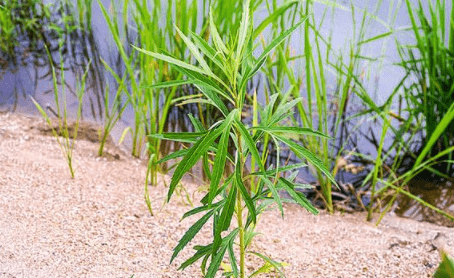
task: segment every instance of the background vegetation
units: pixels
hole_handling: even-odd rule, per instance
[[[241,1],[191,1],[183,0],[153,1],[112,1],[107,5],[99,0],[57,1],[47,4],[37,0],[0,1],[0,64],[5,71],[33,62],[39,67],[48,67],[47,77],[53,80],[57,111],[67,111],[57,100],[69,85],[65,79],[65,71],[73,71],[89,93],[68,89],[82,106],[77,109],[78,119],[85,111],[104,123],[104,129],[100,131],[100,156],[109,134],[127,111],[132,111],[133,124],[124,129],[120,141],[131,140],[131,155],[150,159],[145,188],[147,193],[149,184],[156,184],[157,173],[171,171],[177,174],[189,171],[180,169],[178,162],[189,154],[202,136],[220,125],[225,128],[211,142],[212,148],[200,153],[199,167],[213,195],[209,195],[209,205],[219,193],[230,201],[233,181],[227,181],[242,163],[239,179],[268,170],[277,175],[279,166],[309,165],[304,175],[287,172],[275,179],[284,178],[300,185],[296,194],[303,192],[314,204],[329,211],[350,209],[369,210],[368,219],[372,219],[373,212],[385,213],[391,210],[400,193],[452,220],[452,215],[412,193],[412,185],[421,180],[436,187],[448,186],[454,175],[452,152],[454,148],[454,12],[452,1],[441,0],[423,1],[398,0],[387,3],[380,1],[363,9],[351,3],[345,6],[332,1],[313,0],[301,1],[251,0],[247,7],[251,25],[244,27],[244,8]],[[380,70],[385,62],[386,48],[394,48],[399,54],[398,65],[405,73],[401,81],[389,92],[378,92],[387,96],[382,102],[374,98],[369,78],[372,70]],[[102,56],[93,35],[92,12],[99,7],[116,49],[107,56]],[[336,15],[340,10],[349,12],[352,18],[351,35],[342,47],[334,46],[332,29],[327,33],[326,25],[335,26]],[[265,131],[263,125],[271,120],[274,114],[286,109],[286,118],[279,122],[280,131]],[[219,175],[218,147],[223,141],[226,148],[226,171]],[[246,191],[257,196],[266,182],[251,177]],[[410,19],[410,25],[399,28],[394,27],[401,6]],[[371,56],[367,47],[372,43],[383,43],[382,52]],[[235,192],[248,207],[249,212],[254,210],[246,195]],[[387,19],[378,18],[378,11],[387,7],[390,13]],[[367,153],[359,146],[368,141],[375,154]],[[167,140],[170,132],[182,132],[177,140]],[[272,132],[285,133],[290,130],[292,135],[284,140]],[[225,178],[223,191],[217,192],[214,186]],[[371,28],[378,25],[386,31],[376,34]],[[246,136],[244,130],[254,139],[253,143],[241,138]],[[73,151],[70,139],[66,138],[67,151]],[[294,32],[292,36],[280,36],[290,29]],[[151,212],[152,205],[146,192],[145,196]],[[348,183],[343,179],[344,175],[351,175]],[[238,222],[239,232],[246,226]],[[401,40],[403,34],[411,40]],[[237,114],[228,118],[232,110]]]

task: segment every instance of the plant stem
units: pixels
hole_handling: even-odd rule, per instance
[[[238,189],[237,198],[237,222],[239,230],[240,250],[240,278],[245,278],[245,245],[244,238],[243,215],[243,211],[241,191]],[[237,130],[238,141],[237,146],[238,144],[237,154],[239,157],[240,164],[234,167],[240,167],[241,179],[243,178],[243,158],[242,141],[241,132]],[[241,114],[240,117],[241,120]]]
[[[244,235],[244,231],[242,215],[243,211],[241,193],[238,189],[237,198],[237,219],[239,231],[240,249],[240,278],[244,278],[245,276],[245,250]]]

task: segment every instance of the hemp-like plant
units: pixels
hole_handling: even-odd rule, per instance
[[[205,97],[196,101],[213,106],[222,113],[223,118],[206,129],[195,119],[191,118],[197,132],[170,133],[154,134],[153,138],[189,143],[194,144],[190,148],[177,151],[157,162],[161,162],[182,157],[173,174],[168,192],[168,202],[182,177],[202,158],[210,155],[214,156],[212,169],[207,165],[204,169],[212,170],[207,174],[210,180],[209,190],[201,200],[202,205],[185,213],[182,219],[198,213],[205,214],[191,226],[175,247],[171,262],[211,218],[213,219],[213,240],[211,244],[194,247],[196,253],[179,267],[183,269],[202,258],[201,268],[205,277],[214,277],[227,251],[231,270],[224,275],[244,278],[246,274],[245,263],[245,254],[255,233],[253,232],[259,215],[272,205],[276,203],[283,216],[282,203],[286,201],[295,202],[314,214],[318,213],[302,193],[296,190],[304,186],[293,183],[297,173],[290,174],[289,178],[283,177],[282,172],[294,170],[306,165],[302,163],[280,166],[278,157],[276,166],[265,169],[263,161],[265,157],[260,155],[257,145],[271,139],[274,143],[279,155],[281,143],[285,144],[297,155],[319,169],[334,182],[333,177],[316,156],[291,139],[302,134],[329,137],[307,128],[280,126],[282,121],[293,113],[293,108],[301,99],[290,99],[290,94],[272,96],[260,115],[261,123],[254,122],[252,128],[245,125],[243,112],[248,81],[260,70],[270,52],[283,41],[304,22],[305,18],[278,36],[266,47],[258,58],[253,58],[252,24],[249,1],[245,1],[237,35],[231,43],[225,44],[222,40],[216,27],[211,12],[210,23],[211,45],[198,35],[193,33],[188,37],[177,28],[177,32],[197,61],[198,67],[170,56],[137,48],[141,52],[168,63],[186,76],[186,80],[164,82],[157,86],[175,86],[192,83]],[[255,252],[248,252],[264,260],[266,266],[273,268],[283,277],[282,265],[266,256]],[[289,200],[279,196],[279,190],[285,190],[294,200]],[[225,170],[228,163],[233,165],[233,173],[227,175]],[[212,66],[221,69],[223,76],[215,75],[212,70]],[[236,258],[235,250],[239,253],[239,265]],[[233,156],[228,151],[229,147],[234,149]],[[250,172],[245,168],[250,162]],[[236,225],[231,224],[235,215]],[[238,249],[234,248],[238,242]]]

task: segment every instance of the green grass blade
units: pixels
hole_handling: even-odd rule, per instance
[[[253,33],[253,39],[257,38],[260,33],[271,23],[272,23],[276,22],[279,17],[284,15],[284,14],[287,10],[293,6],[298,4],[301,1],[297,0],[293,0],[285,3],[280,6],[276,9],[256,27]]]
[[[450,107],[448,111],[443,117],[436,127],[435,130],[429,139],[429,140],[415,162],[414,167],[414,168],[418,166],[423,160],[430,151],[435,143],[436,143],[438,139],[443,133],[448,126],[454,119],[454,102],[453,102]]]
[[[178,80],[163,82],[157,83],[152,85],[140,86],[140,88],[146,88],[159,89],[173,87],[177,87],[182,85],[193,84],[195,80],[191,79],[187,79],[189,80]]]

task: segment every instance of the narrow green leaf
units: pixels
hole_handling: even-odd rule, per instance
[[[228,54],[229,52],[227,48],[223,42],[222,38],[221,38],[214,22],[213,15],[212,7],[210,5],[210,31],[214,44],[218,51],[222,51],[223,53]]]
[[[218,207],[223,205],[226,201],[227,200],[221,200],[220,202],[214,203],[210,206],[208,206],[206,205],[195,208],[187,212],[183,215],[182,219],[184,219],[195,214],[212,209],[219,209]]]
[[[171,153],[163,158],[156,162],[156,164],[160,164],[167,161],[181,157],[185,156],[188,152],[190,150],[186,149],[184,149]]]
[[[179,35],[183,40],[188,48],[192,54],[196,59],[205,72],[210,76],[215,76],[206,62],[196,46],[187,36],[183,34],[179,28],[175,25],[174,26],[174,27],[177,31]]]
[[[317,215],[319,212],[307,199],[302,193],[298,192],[295,191],[295,184],[294,184],[288,180],[280,176],[279,181],[281,184],[289,194],[297,203],[303,207],[308,211],[315,215]]]
[[[213,209],[207,213],[188,229],[184,236],[180,239],[178,244],[174,249],[174,251],[171,258],[170,263],[175,259],[178,254],[195,236],[205,224],[214,213],[217,210]]]
[[[297,164],[293,164],[281,167],[266,171],[265,174],[266,177],[271,177],[276,175],[276,173],[284,172],[307,166],[307,164],[305,163],[295,163]],[[253,176],[259,175],[263,175],[263,172],[254,172],[248,175],[255,175]]]
[[[133,45],[133,49],[134,48],[140,52],[171,64],[173,64],[186,69],[199,73],[207,75],[211,74],[204,71],[204,70],[199,68],[195,66],[169,56],[149,51],[145,50],[146,49],[139,48]]]
[[[214,237],[212,253],[215,255],[221,243],[221,233],[229,228],[233,215],[235,207],[237,194],[237,188],[234,186],[232,186],[228,196],[223,207],[221,215],[219,219],[218,223],[216,223]]]
[[[276,188],[274,183],[264,176],[262,175],[259,177],[264,181],[268,188],[271,192],[274,200],[278,206],[279,209],[283,218],[284,215],[284,210],[283,212],[282,202],[279,194]]]
[[[337,184],[334,178],[327,167],[323,164],[323,162],[312,153],[306,149],[302,146],[284,137],[276,135],[273,135],[279,140],[284,143],[288,145],[291,148],[298,154],[304,157],[305,158],[313,165],[326,175],[333,183],[333,184]]]
[[[243,8],[242,17],[239,28],[238,39],[236,54],[236,59],[238,59],[238,64],[239,64],[242,54],[244,51],[244,45],[246,41],[247,35],[248,37],[249,23],[250,10],[249,8],[250,4],[250,0],[246,0],[243,4]]]
[[[188,152],[182,160],[178,165],[172,177],[171,182],[169,188],[167,201],[169,201],[178,183],[181,179],[185,173],[186,173],[196,164],[199,159],[209,148],[216,139],[222,132],[224,127],[221,126],[212,130],[211,130],[203,136],[190,148]]]
[[[284,273],[282,271],[282,265],[279,263],[266,256],[256,252],[248,252],[255,255],[261,258],[265,261],[272,265],[275,269],[279,273],[280,277],[285,277]]]
[[[259,168],[264,174],[265,170],[265,169],[255,143],[253,139],[246,128],[243,123],[237,120],[235,120],[235,125],[241,134],[245,142],[248,149],[251,154],[255,159],[259,166]],[[254,165],[251,166],[254,167]]]
[[[316,136],[328,139],[333,139],[332,137],[328,136],[323,133],[313,130],[309,128],[293,127],[284,127],[280,126],[274,127],[262,127],[258,126],[260,127],[253,127],[252,129],[260,130],[263,131],[267,132],[271,134],[280,133],[292,134],[305,135]]]
[[[237,154],[237,158],[235,168],[235,184],[241,193],[241,195],[243,198],[245,202],[253,221],[253,223],[256,223],[256,212],[254,204],[243,182],[241,174],[241,170],[243,167],[242,163],[240,160],[240,155]]]
[[[147,88],[158,89],[171,87],[175,87],[183,85],[191,84],[195,81],[190,79],[189,79],[187,80],[178,80],[163,82],[157,83],[152,85],[140,86],[140,88]]]
[[[217,151],[215,158],[213,167],[213,171],[210,184],[210,192],[208,202],[210,205],[213,200],[222,177],[224,173],[226,162],[228,149],[228,145],[230,133],[230,128],[231,124],[229,123],[223,132],[219,141]]]
[[[271,42],[264,50],[264,51],[259,57],[257,60],[256,64],[253,68],[253,69],[249,75],[250,76],[248,79],[254,75],[260,69],[264,62],[266,58],[274,48],[282,42],[292,33],[298,28],[307,20],[308,16],[306,16],[300,21],[285,31]]]
[[[163,140],[169,140],[183,142],[195,142],[201,137],[207,134],[207,132],[182,132],[178,133],[177,132],[173,133],[169,133],[151,134],[147,135],[150,137]]]
[[[215,276],[218,271],[220,265],[224,257],[226,251],[228,247],[227,245],[223,245],[220,250],[216,254],[214,257],[212,255],[212,260],[208,268],[205,278],[211,278],[215,277]]]
[[[223,54],[221,51],[217,51],[213,48],[202,38],[197,34],[193,32],[192,34],[191,34],[194,41],[194,42],[198,47],[204,54],[206,56],[218,66],[218,68],[222,70],[227,77],[228,74],[225,66],[226,62]]]
[[[278,18],[282,15],[290,8],[294,5],[296,5],[301,1],[297,0],[293,0],[285,3],[280,6],[276,9],[266,18],[255,28],[254,32],[252,37],[255,39],[270,23],[272,23],[276,22]]]
[[[194,255],[181,264],[178,270],[183,270],[187,267],[193,264],[198,260],[203,257],[210,254],[212,249],[212,244],[210,244],[206,246],[197,246],[193,248],[197,250],[197,251]]]

